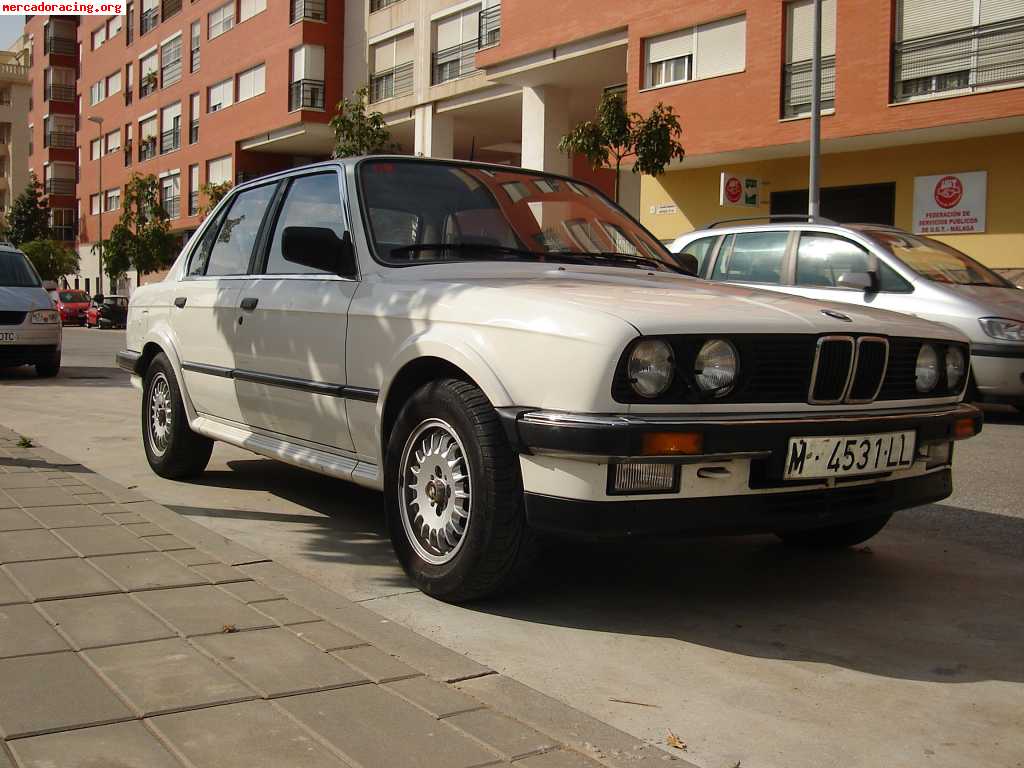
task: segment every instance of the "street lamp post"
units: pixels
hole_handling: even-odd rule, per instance
[[[821,91],[821,46],[822,0],[814,0],[814,6],[812,36],[813,40],[812,63],[811,121],[810,128],[808,206],[808,215],[813,219],[820,215],[820,125]]]
[[[99,265],[98,286],[98,293],[102,295],[103,273],[103,217],[104,201],[102,171],[102,163],[104,151],[103,142],[103,118],[98,116],[90,116],[88,120],[98,125],[100,148],[100,152],[98,160],[99,164],[98,169],[99,175],[98,179],[99,193],[99,235],[98,244],[99,250],[98,261]]]

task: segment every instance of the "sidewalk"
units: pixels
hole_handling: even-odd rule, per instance
[[[687,763],[436,644],[43,447],[19,447],[17,434],[0,426],[0,745],[0,768],[94,768],[101,765],[122,768],[276,768],[333,766],[447,768],[510,764],[526,768],[638,768]]]

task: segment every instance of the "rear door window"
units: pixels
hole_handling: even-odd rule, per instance
[[[789,233],[788,231],[758,231],[732,234],[728,235],[722,247],[711,276],[711,280],[778,284],[782,282],[783,270]]]
[[[261,224],[278,185],[268,184],[239,193],[223,218],[211,248],[205,274],[211,276],[243,275],[248,273],[250,261],[259,235]]]
[[[877,267],[881,292],[908,292],[913,288],[890,267],[880,260],[873,259],[866,249],[847,239],[832,234],[808,232],[801,234],[797,251],[796,284],[803,287],[839,288],[838,278],[845,273],[866,273]]]
[[[699,238],[687,243],[676,257],[681,266],[686,264],[679,258],[686,255],[692,256],[697,261],[697,275],[702,274],[719,235],[715,235],[707,237]]]

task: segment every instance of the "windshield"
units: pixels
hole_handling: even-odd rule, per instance
[[[870,236],[911,269],[926,279],[947,284],[1014,288],[1014,286],[996,273],[948,245],[932,239],[901,232],[874,230],[869,232]]]
[[[378,259],[388,264],[399,265],[461,261],[524,260],[563,263],[591,263],[618,267],[681,271],[664,247],[624,212],[592,188],[584,184],[529,171],[395,159],[365,160],[359,167],[362,192],[373,249]]]
[[[37,287],[41,286],[40,278],[26,257],[18,251],[0,251],[0,287]]]
[[[61,291],[59,294],[60,301],[66,303],[84,303],[90,301],[84,292],[76,291]]]

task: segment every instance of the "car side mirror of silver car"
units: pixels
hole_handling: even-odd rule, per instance
[[[282,238],[282,257],[287,261],[345,277],[354,277],[357,273],[354,244],[347,230],[340,239],[332,229],[324,227],[306,227],[292,226],[285,228]]]
[[[869,292],[873,292],[878,290],[878,284],[877,273],[873,272],[848,272],[840,275],[837,281],[837,287],[849,288]]]
[[[692,276],[698,276],[700,269],[699,261],[695,255],[687,252],[683,252],[676,255],[675,258],[678,266],[688,274]]]

